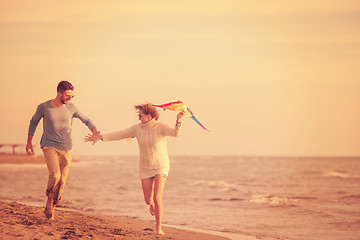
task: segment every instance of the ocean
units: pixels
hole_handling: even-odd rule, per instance
[[[328,157],[247,157],[225,156],[170,156],[171,166],[163,197],[164,205],[163,223],[166,224],[227,233],[246,235],[262,239],[303,240],[360,240],[360,158]],[[153,220],[144,201],[138,170],[138,156],[75,156],[70,169],[60,209],[73,210],[91,214],[123,216],[145,220]],[[46,164],[0,164],[0,200],[17,202],[38,206],[44,206],[46,201],[45,190],[48,176]]]

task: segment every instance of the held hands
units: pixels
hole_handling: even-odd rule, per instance
[[[91,141],[93,142],[92,145],[93,145],[98,142],[101,138],[100,132],[98,131],[94,132],[92,134],[88,134],[88,135],[84,137],[84,141],[87,142]]]

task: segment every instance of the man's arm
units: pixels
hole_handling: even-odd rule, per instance
[[[73,104],[66,107],[70,108],[68,109],[73,112],[73,116],[79,119],[91,130],[93,134],[97,135],[101,135],[100,134],[97,129],[95,125],[91,120],[89,117],[88,117],[83,113]]]
[[[28,155],[32,155],[34,154],[33,147],[32,143],[33,135],[28,135],[28,137],[26,147],[26,152]]]
[[[40,120],[44,115],[44,113],[43,109],[40,104],[37,108],[37,109],[30,122],[29,128],[28,131],[28,135],[26,147],[26,152],[29,156],[30,155],[34,154],[32,142],[33,137],[38,124]]]
[[[96,127],[92,127],[94,128],[91,128],[92,134],[98,136],[100,135],[100,131],[98,131]]]

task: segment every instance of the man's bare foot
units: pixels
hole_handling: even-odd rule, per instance
[[[55,206],[53,202],[53,196],[49,196],[47,201],[45,210],[44,212],[47,219],[49,219],[53,220],[54,218],[54,208]]]
[[[51,217],[46,219],[50,220],[55,220],[54,215],[54,209],[52,213],[51,212]]]
[[[153,217],[155,214],[155,206],[151,204],[150,205],[150,213]]]

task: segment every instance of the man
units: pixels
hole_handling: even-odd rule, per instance
[[[99,133],[93,122],[76,108],[77,107],[69,101],[74,97],[73,93],[74,87],[69,81],[61,81],[57,87],[57,94],[55,98],[38,105],[37,109],[30,122],[26,149],[28,155],[34,154],[33,153],[32,139],[39,122],[43,117],[43,133],[40,144],[43,152],[49,173],[49,176],[46,193],[48,197],[45,210],[45,216],[49,219],[54,219],[54,209],[60,202],[64,188],[69,168],[71,163],[72,149],[71,129],[72,125],[72,119],[75,117],[79,119],[91,130],[93,134],[98,135]]]

